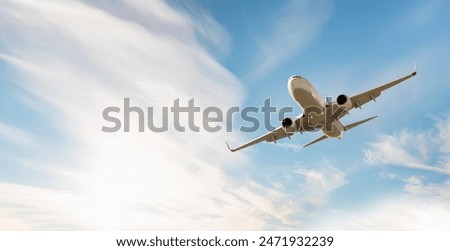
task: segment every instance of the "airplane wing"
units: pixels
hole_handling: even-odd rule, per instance
[[[352,103],[352,108],[360,108],[366,103],[372,100],[374,100],[381,95],[381,92],[398,84],[416,75],[418,71],[415,71],[403,77],[388,83],[375,88],[365,92],[350,97],[350,99]]]
[[[228,149],[232,152],[238,151],[239,150],[253,145],[264,141],[269,142],[275,142],[280,139],[287,137],[289,137],[293,135],[293,133],[286,133],[284,129],[280,126],[280,127],[257,138],[246,143],[235,148],[230,148],[230,147],[227,142],[227,145]]]

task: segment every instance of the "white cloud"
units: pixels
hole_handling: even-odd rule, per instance
[[[372,231],[413,230],[450,230],[450,180],[440,183],[426,183],[422,177],[418,176],[412,176],[403,180],[400,176],[391,174],[385,178],[400,180],[404,182],[404,190],[406,194],[388,194],[363,205],[356,205],[352,210],[346,211],[335,209],[319,220],[312,223],[311,229],[344,230],[368,230]]]
[[[244,178],[237,180],[228,175],[223,163],[246,161],[241,153],[230,154],[222,143],[231,136],[224,133],[176,133],[129,132],[105,133],[100,130],[105,123],[101,115],[104,108],[110,106],[123,107],[123,97],[129,97],[133,105],[141,107],[153,107],[169,106],[176,97],[183,102],[195,97],[196,104],[202,107],[213,105],[225,109],[240,102],[242,95],[242,88],[236,78],[211,58],[195,39],[193,34],[195,27],[191,20],[173,10],[163,2],[150,1],[146,2],[128,1],[109,3],[107,8],[73,1],[1,1],[0,6],[0,29],[7,40],[2,40],[1,59],[17,68],[20,72],[15,81],[32,94],[34,100],[25,104],[38,106],[48,118],[48,126],[59,131],[62,144],[55,146],[45,144],[45,135],[40,135],[36,145],[46,153],[60,153],[62,157],[52,156],[32,157],[27,163],[47,176],[37,184],[22,184],[0,183],[0,229],[98,229],[119,230],[142,229],[150,230],[211,229],[265,229],[276,223],[290,225],[288,218],[296,209],[286,202],[286,195]],[[201,121],[202,115],[197,115],[195,121]]]
[[[194,1],[180,1],[181,9],[188,17],[190,19],[198,37],[201,42],[207,42],[203,44],[208,48],[210,47],[209,52],[214,55],[222,57],[227,55],[229,53],[231,46],[231,38],[226,29],[219,24],[209,12],[200,6]]]
[[[417,130],[418,131],[403,130],[392,135],[380,135],[377,141],[370,143],[368,148],[363,150],[366,163],[373,164],[387,164],[431,171],[446,174],[450,174],[450,160],[448,157],[450,146],[450,142],[448,139],[450,128],[450,115],[442,119],[436,119],[435,128],[423,131]]]
[[[333,193],[347,184],[347,172],[334,167],[328,163],[326,159],[313,165],[307,167],[301,164],[297,164],[293,167],[288,167],[284,168],[279,166],[270,174],[266,171],[261,170],[257,171],[262,174],[269,187],[274,187],[282,196],[277,206],[284,217],[278,217],[285,220],[273,225],[272,229],[292,230],[307,229],[311,229],[311,227],[317,221],[317,217],[322,217],[322,212],[330,206],[330,199]]]
[[[384,231],[395,230],[450,230],[450,180],[440,183],[426,183],[422,177],[418,176],[413,176],[403,180],[406,194],[398,195],[387,195],[380,199],[376,199],[370,203],[363,206],[356,206],[353,210],[345,212],[337,211],[317,222],[313,229],[320,229],[324,228],[328,229],[349,230],[380,230]],[[397,175],[394,179],[401,179]]]
[[[390,194],[377,199],[363,206],[359,205],[352,210],[345,212],[336,210],[330,215],[315,223],[314,229],[321,229],[370,230],[450,230],[450,180],[438,181],[427,181],[428,176],[413,175],[406,178],[401,174],[389,172],[382,172],[381,177],[403,183],[403,193]],[[405,130],[391,135],[383,135],[375,142],[369,144],[369,148],[364,150],[366,162],[370,164],[385,164],[430,171],[435,175],[446,177],[450,172],[448,158],[448,139],[447,135],[449,128],[450,114],[435,120],[435,127],[428,130],[416,131]]]
[[[450,179],[445,182],[441,184],[424,184],[423,178],[415,176],[413,176],[406,179],[405,182],[404,190],[412,194],[430,197],[436,197],[444,199],[450,199]]]
[[[302,147],[300,145],[292,143],[276,143],[275,147],[279,147],[285,149],[292,150],[294,152],[298,152],[302,150]]]
[[[363,208],[357,208],[349,212],[337,212],[321,219],[313,229],[344,230],[378,230],[382,231],[397,230],[450,230],[450,209],[449,211],[450,202],[424,198],[418,199],[414,197],[405,196],[403,197],[389,197],[385,198],[381,201],[377,200]]]
[[[331,15],[331,7],[329,2],[323,1],[314,1],[306,0],[302,1],[290,0],[272,17],[272,22],[268,34],[260,39],[257,45],[259,50],[253,60],[254,64],[256,65],[255,70],[250,73],[250,78],[260,78],[272,69],[281,64],[291,59],[308,46],[308,45],[320,31],[322,27]]]
[[[305,205],[309,206],[313,206],[317,208],[323,205],[327,202],[330,193],[347,183],[346,179],[346,173],[340,170],[329,165],[325,165],[321,168],[310,169],[312,168],[298,168],[293,172],[304,177],[305,183],[299,185],[299,194],[304,202]]]
[[[33,136],[29,133],[23,130],[10,125],[6,125],[6,124],[0,122],[0,138],[3,138],[18,144],[25,145],[29,145],[33,144],[33,140],[34,140]]]

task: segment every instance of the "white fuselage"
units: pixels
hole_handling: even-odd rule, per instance
[[[326,120],[327,109],[331,109],[331,106],[327,106],[326,101],[322,98],[320,94],[312,85],[309,81],[302,77],[298,76],[291,76],[288,81],[288,90],[291,96],[299,105],[304,111],[304,118],[308,124],[316,128],[321,129],[323,133],[329,137],[336,138],[341,138],[343,134],[344,130],[342,123],[338,120],[327,120],[330,121],[328,127],[323,124]]]

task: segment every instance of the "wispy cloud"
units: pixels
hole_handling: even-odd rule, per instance
[[[260,78],[279,65],[286,62],[291,59],[308,46],[313,40],[316,35],[320,32],[321,28],[327,21],[331,14],[331,4],[327,1],[316,1],[304,0],[300,1],[290,0],[272,17],[272,22],[270,26],[269,31],[266,35],[260,38],[257,44],[258,51],[253,60],[255,68],[249,75],[250,78]]]
[[[197,37],[204,47],[206,47],[211,54],[215,56],[222,57],[227,56],[230,51],[231,47],[231,38],[226,29],[218,23],[210,13],[199,5],[196,1],[179,1],[180,9],[183,13],[185,13],[191,22],[194,29]]]
[[[433,197],[439,197],[443,198],[448,199],[450,200],[450,179],[445,182],[440,184],[439,183],[425,184],[423,180],[423,178],[417,176],[413,176],[406,179],[405,178],[405,183],[404,190],[412,194],[417,195]]]
[[[449,222],[450,218],[450,179],[441,183],[427,183],[423,177],[419,176],[412,176],[407,178],[403,178],[399,175],[391,174],[383,177],[400,181],[404,183],[403,189],[406,193],[387,194],[380,198],[375,199],[370,202],[363,205],[355,205],[354,210],[344,211],[336,210],[312,224],[311,229],[317,229],[358,230],[380,230],[384,231],[395,230],[449,230],[450,226]]]
[[[333,214],[320,220],[317,228],[321,228],[325,225],[327,229],[346,230],[380,230],[384,231],[395,230],[446,230],[450,229],[450,212],[448,209],[450,206],[450,201],[442,201],[428,198],[418,199],[414,197],[405,196],[401,197],[385,197],[382,201],[377,200],[363,208],[359,208],[353,211],[345,213]]]
[[[299,185],[300,190],[299,193],[302,197],[302,200],[305,201],[309,208],[312,204],[312,206],[317,207],[321,206],[326,203],[329,195],[333,191],[346,184],[346,173],[343,171],[329,165],[324,165],[324,167],[312,169],[310,168],[306,169],[302,168],[297,169],[293,172],[304,177],[305,183]]]
[[[406,129],[392,135],[380,135],[377,141],[370,143],[368,148],[364,149],[364,158],[366,163],[374,165],[377,164],[386,164],[426,170],[446,174],[450,174],[450,161],[448,154],[450,151],[450,142],[448,139],[450,128],[450,114],[444,118],[436,119],[435,123],[435,127],[427,130],[420,130],[412,131]]]
[[[33,136],[29,133],[23,130],[10,125],[6,125],[6,124],[0,122],[0,139],[2,138],[14,143],[22,145],[32,145],[34,141],[34,140]]]
[[[320,229],[324,228],[328,229],[345,230],[380,230],[384,231],[395,230],[449,230],[450,226],[449,222],[450,218],[450,179],[441,183],[427,183],[423,177],[419,176],[412,176],[404,179],[400,175],[390,174],[382,177],[400,181],[404,183],[403,189],[406,193],[387,194],[370,202],[363,205],[357,205],[353,210],[347,211],[343,211],[337,210],[317,221],[313,223],[312,229]]]
[[[298,152],[302,150],[302,147],[300,145],[292,143],[278,143],[277,142],[276,147],[279,147],[285,149],[290,150],[294,152]]]
[[[314,223],[313,229],[326,227],[328,229],[363,230],[381,230],[385,231],[392,230],[450,230],[450,180],[446,180],[442,182],[427,182],[425,177],[416,175],[405,178],[400,175],[390,174],[382,176],[389,179],[394,179],[403,183],[403,189],[405,193],[388,194],[362,206],[356,206],[355,209],[345,212],[337,211]]]
[[[341,170],[330,164],[326,159],[307,166],[300,164],[296,164],[292,167],[283,168],[279,166],[270,174],[264,171],[260,171],[266,176],[265,179],[269,186],[281,192],[282,196],[282,200],[278,206],[285,217],[279,217],[288,221],[278,221],[278,225],[273,226],[274,229],[288,229],[292,230],[305,229],[311,229],[317,219],[316,218],[321,212],[329,207],[332,194],[347,184],[347,171]]]
[[[450,192],[450,181],[445,178],[442,182],[442,177],[447,178],[450,171],[448,155],[449,151],[448,136],[450,115],[446,114],[440,118],[435,119],[434,127],[426,130],[403,130],[392,135],[382,135],[376,142],[370,143],[368,148],[364,150],[366,162],[373,165],[385,164],[429,171],[434,175],[438,175],[439,179],[431,180],[430,177],[417,174],[406,176],[393,170],[381,173],[381,177],[401,183],[404,191],[386,195],[369,203],[347,212],[339,212],[339,214],[324,218],[321,222],[317,223],[318,228],[325,226],[336,229],[371,230],[450,230]]]
[[[284,202],[285,194],[259,184],[248,178],[235,179],[227,174],[222,164],[246,159],[241,153],[232,155],[224,148],[226,133],[116,133],[112,134],[100,132],[103,125],[102,110],[109,106],[123,106],[123,97],[129,97],[135,106],[146,107],[170,106],[174,99],[187,100],[196,97],[196,104],[202,107],[209,105],[226,108],[240,102],[242,87],[235,77],[215,61],[199,44],[194,35],[195,25],[190,19],[160,1],[120,1],[104,5],[99,2],[86,3],[75,1],[1,1],[0,6],[0,27],[7,40],[2,40],[1,55],[3,61],[15,67],[20,73],[13,78],[21,87],[33,95],[32,104],[46,104],[41,111],[48,116],[47,127],[59,129],[60,145],[38,145],[43,152],[50,153],[58,152],[64,156],[64,162],[53,158],[29,156],[27,163],[33,163],[34,169],[45,173],[47,178],[35,184],[22,184],[0,183],[0,229],[100,229],[117,230],[140,229],[154,230],[181,229],[264,229],[277,222],[289,225],[288,216],[296,209],[290,206],[278,207]],[[22,130],[9,126],[1,126],[1,135],[27,142],[30,138]],[[201,116],[197,116],[195,121],[201,121]],[[162,116],[157,111],[154,116]]]

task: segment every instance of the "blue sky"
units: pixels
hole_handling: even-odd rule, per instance
[[[331,229],[348,230],[449,229],[450,215],[450,120],[448,95],[450,88],[450,62],[449,1],[155,1],[41,1],[8,1],[0,4],[0,214],[0,229],[64,230],[290,230]],[[278,107],[293,106],[295,116],[302,112],[289,95],[286,87],[289,76],[300,75],[308,79],[323,95],[355,94],[410,73],[415,62],[418,66],[418,76],[382,94],[377,101],[351,113],[343,122],[348,123],[376,115],[377,119],[346,134],[342,140],[328,140],[304,149],[300,147],[317,137],[318,133],[297,135],[276,145],[264,143],[235,153],[227,152],[224,140],[237,145],[264,133],[264,127],[256,132],[181,133],[171,130],[165,133],[137,132],[104,133],[100,129],[105,123],[101,115],[106,106],[123,106],[123,97],[129,97],[135,105],[142,107],[170,106],[177,97],[184,103],[193,98],[200,107],[216,106],[225,110],[235,105],[261,107],[267,97]],[[244,122],[235,117],[234,127],[238,128]]]

